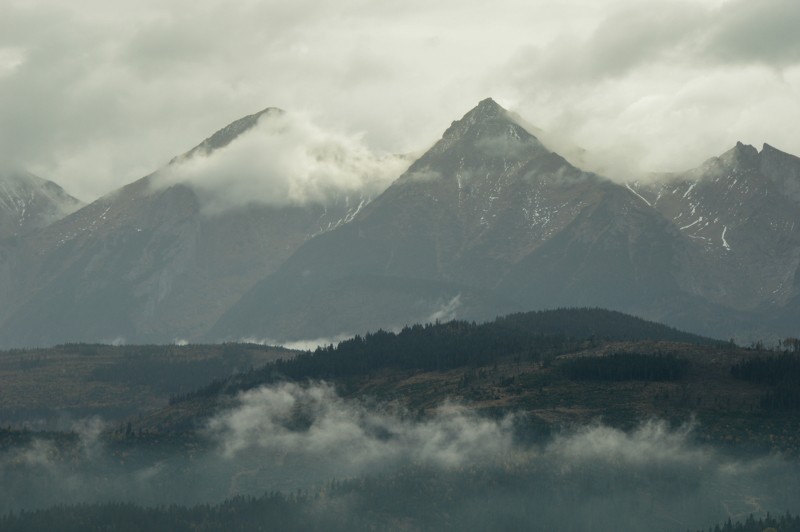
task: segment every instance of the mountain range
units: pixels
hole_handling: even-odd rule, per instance
[[[745,341],[797,335],[800,293],[800,159],[767,145],[760,151],[742,144],[690,171],[666,175],[642,176],[623,184],[580,169],[552,150],[497,103],[487,98],[448,128],[440,139],[377,197],[342,195],[300,204],[272,205],[256,202],[218,212],[204,212],[201,197],[191,180],[165,185],[162,176],[187,160],[225,151],[252,130],[284,114],[273,107],[234,122],[160,170],[80,208],[65,200],[26,210],[37,222],[15,232],[13,212],[0,198],[0,297],[0,346],[31,346],[80,341],[170,342],[256,339],[274,342],[327,338],[419,322],[451,319],[486,320],[508,312],[558,307],[603,307],[628,312],[702,334]]]

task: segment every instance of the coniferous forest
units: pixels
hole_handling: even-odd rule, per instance
[[[379,330],[308,351],[277,350],[251,344],[115,348],[78,344],[44,350],[8,352],[14,365],[50,375],[52,365],[68,362],[81,371],[90,390],[116,389],[124,381],[152,405],[114,421],[82,420],[65,429],[9,424],[0,431],[0,529],[5,530],[423,530],[687,530],[753,530],[760,526],[791,530],[800,494],[800,428],[794,407],[773,403],[784,388],[795,386],[796,355],[699,337],[619,313],[595,309],[564,309],[511,315],[484,323],[461,321],[408,326],[394,332]],[[223,374],[191,392],[186,388],[217,371]],[[105,395],[94,394],[93,407],[102,408]],[[161,374],[146,378],[155,367]]]

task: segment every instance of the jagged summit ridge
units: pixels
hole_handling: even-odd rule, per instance
[[[704,264],[702,271],[714,273],[696,284],[695,290],[711,301],[743,311],[751,311],[761,305],[783,305],[792,295],[800,245],[800,234],[797,230],[800,198],[800,160],[765,143],[760,153],[754,146],[738,142],[735,146],[721,155],[710,159],[696,169],[671,175],[657,183],[633,183],[634,189],[656,209],[669,219],[698,249],[698,255]]]
[[[749,166],[757,164],[759,153],[755,147],[738,141],[735,146],[718,157],[714,157],[706,161],[705,165],[711,167],[721,165],[726,167],[733,166],[745,165]]]
[[[764,142],[760,151],[752,145],[737,141],[734,147],[717,157],[713,157],[705,163],[710,164],[716,161],[731,165],[740,164],[744,164],[757,165],[762,162],[767,158],[776,158],[796,163],[800,162],[800,158],[776,148],[768,143]]]
[[[725,181],[732,187],[736,185],[745,188],[741,191],[746,194],[759,189],[763,195],[776,195],[800,204],[800,158],[780,150],[767,143],[763,144],[761,151],[751,145],[738,142],[734,147],[718,157],[711,158],[699,168],[680,175],[682,179],[698,183],[711,180],[716,182]]]

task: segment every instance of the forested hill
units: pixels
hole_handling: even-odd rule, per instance
[[[721,343],[716,340],[689,333],[655,322],[642,319],[620,312],[596,308],[565,308],[559,309],[512,314],[482,325],[489,328],[503,327],[509,330],[530,330],[543,334],[558,334],[577,339],[594,337],[599,340],[627,340],[631,341],[648,340],[660,340],[711,345]]]
[[[490,365],[509,357],[531,360],[540,360],[610,341],[665,341],[709,345],[722,343],[618,312],[592,308],[577,309],[562,309],[513,314],[482,324],[460,321],[406,327],[398,333],[382,331],[359,336],[288,359],[278,360],[257,370],[216,381],[187,397],[212,396],[221,392],[230,394],[281,379],[338,379],[365,375],[385,369],[424,370],[443,370],[467,366],[478,367]]]

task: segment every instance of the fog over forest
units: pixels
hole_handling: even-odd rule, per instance
[[[733,516],[743,518],[750,514],[800,512],[800,465],[776,454],[747,457],[695,441],[692,422],[672,428],[665,421],[651,420],[626,433],[598,422],[544,437],[526,423],[525,417],[513,414],[497,419],[481,416],[455,404],[443,404],[433,415],[423,419],[404,409],[340,397],[331,385],[321,382],[307,385],[283,383],[241,393],[230,408],[212,417],[204,430],[204,445],[191,451],[178,448],[115,448],[104,445],[99,437],[104,425],[98,419],[75,424],[78,441],[69,451],[43,439],[36,439],[26,446],[4,451],[0,460],[2,513],[65,504],[124,501],[149,505],[214,503],[239,494],[261,495],[265,492],[306,490],[323,494],[316,511],[342,513],[341,503],[358,507],[358,498],[368,494],[356,491],[340,501],[336,492],[324,493],[330,482],[362,477],[385,479],[412,474],[449,487],[442,510],[462,519],[479,510],[484,519],[501,514],[517,524],[559,522],[569,529],[643,529],[673,530],[709,526]],[[413,501],[416,494],[394,486],[385,493],[390,499]],[[475,493],[460,484],[468,478],[481,488]],[[473,516],[463,521],[479,528],[487,522]]]

